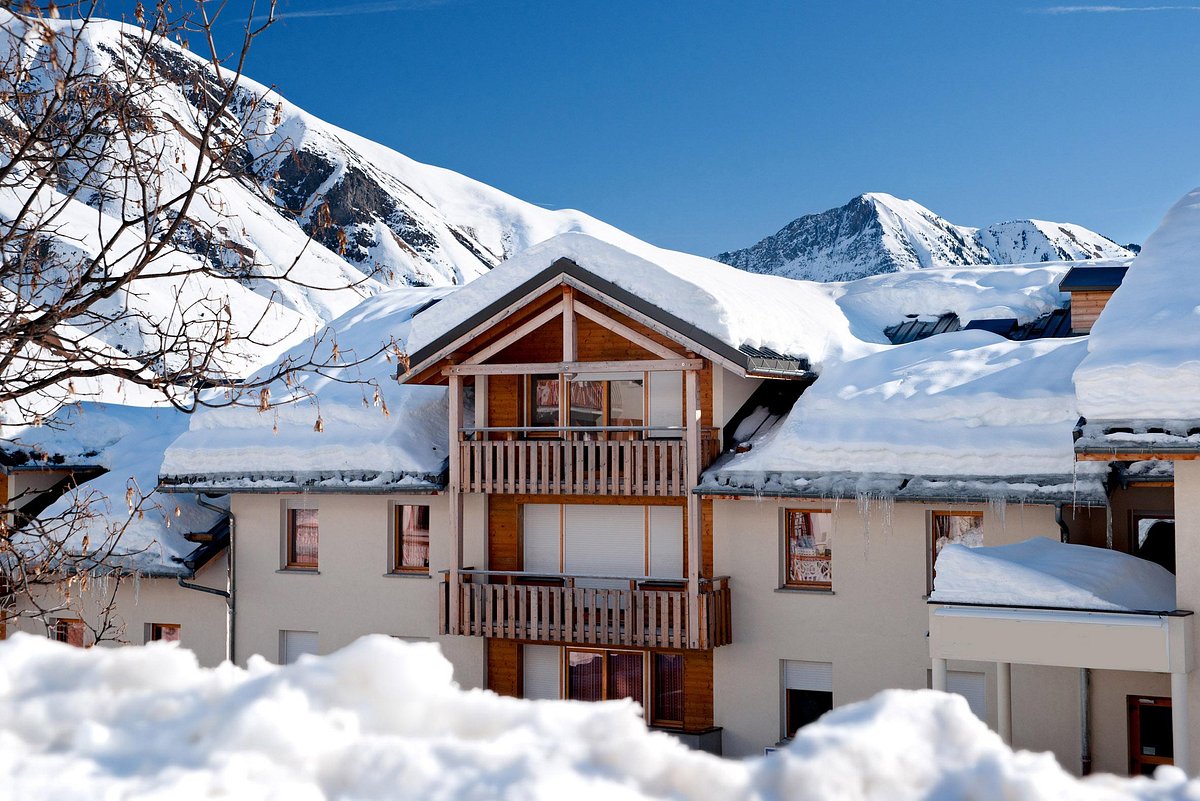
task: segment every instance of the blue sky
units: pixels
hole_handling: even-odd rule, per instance
[[[280,0],[284,18],[257,43],[248,72],[312,113],[418,159],[451,168],[538,204],[578,208],[656,244],[704,254],[746,246],[800,215],[841,204],[863,191],[882,191],[915,199],[955,222],[972,226],[1025,216],[1081,223],[1122,242],[1143,240],[1174,201],[1200,181],[1200,74],[1194,57],[1200,37],[1200,6],[1120,3],[1066,6],[1062,3],[978,0],[755,2],[468,0]]]

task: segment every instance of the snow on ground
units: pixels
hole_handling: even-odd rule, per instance
[[[1047,801],[1187,798],[1200,790],[1172,768],[1160,769],[1155,780],[1094,776],[1081,781],[1066,774],[1049,754],[1014,753],[970,711],[964,698],[927,691],[892,691],[837,709],[798,733],[791,746],[765,758],[736,762],[689,750],[668,734],[648,732],[633,702],[583,703],[520,700],[454,686],[451,666],[432,644],[408,644],[381,635],[365,638],[336,653],[280,668],[253,657],[248,668],[200,669],[191,653],[166,643],[139,647],[79,649],[20,633],[0,645],[0,781],[12,798],[45,801],[187,799],[409,799],[525,801],[671,799],[675,801],[832,801],[972,798],[978,801]]]
[[[749,345],[809,359],[815,369],[875,352],[888,343],[883,331],[909,314],[957,313],[965,321],[983,318],[1016,317],[1023,323],[1064,304],[1056,285],[1069,267],[1064,264],[924,270],[903,275],[876,276],[845,283],[828,284],[748,273],[712,260],[658,248],[634,240],[620,247],[577,233],[558,235],[503,263],[457,292],[452,300],[424,313],[414,324],[408,347],[414,353],[565,256],[586,270],[625,289],[735,348]]]
[[[1175,577],[1161,565],[1117,551],[1081,545],[1066,544],[1043,537],[1036,537],[1020,543],[972,548],[957,544],[949,544],[939,552],[931,601],[1071,608],[1114,611],[1173,611],[1176,607]]]
[[[413,314],[451,289],[397,289],[376,295],[332,323],[321,335],[316,361],[330,361],[335,343],[344,366],[299,374],[291,387],[274,386],[269,402],[279,405],[266,411],[241,405],[201,411],[193,416],[190,427],[166,452],[161,471],[170,483],[227,488],[235,486],[280,487],[301,484],[308,487],[387,486],[431,487],[443,470],[447,454],[447,394],[445,388],[396,385],[397,353],[403,348]],[[311,343],[285,354],[281,361],[312,356]]]
[[[112,559],[104,558],[106,565],[136,570],[146,575],[185,575],[191,572],[180,562],[198,547],[184,538],[184,534],[206,532],[219,522],[221,515],[198,505],[192,496],[166,496],[155,492],[164,451],[188,426],[188,416],[172,408],[92,403],[65,406],[45,426],[28,428],[16,435],[8,446],[45,457],[34,459],[34,463],[103,468],[108,472],[67,492],[38,516],[43,521],[74,519],[75,527],[70,540],[78,549],[86,536],[92,549],[114,546]]]
[[[1195,280],[1200,243],[1200,187],[1179,200],[1148,240],[1091,331],[1089,353],[1075,373],[1080,412],[1089,420],[1200,420],[1200,288]]]
[[[730,482],[751,484],[766,473],[828,474],[839,473],[962,478],[1054,476],[1066,481],[1104,466],[1075,465],[1071,430],[1078,417],[1070,375],[1085,353],[1086,340],[1075,338],[1014,342],[981,330],[948,333],[890,348],[856,360],[829,367],[800,398],[783,422],[751,443],[751,449],[718,466],[714,472]]]

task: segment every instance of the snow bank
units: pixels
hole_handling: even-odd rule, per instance
[[[1174,575],[1159,565],[1118,551],[1086,546],[1066,544],[1043,537],[1036,537],[1020,543],[972,548],[956,544],[949,544],[939,553],[932,601],[1054,607],[1117,611],[1172,611],[1176,608]]]
[[[111,557],[105,556],[104,563],[152,575],[186,575],[191,573],[181,562],[198,547],[185,539],[184,534],[207,532],[220,521],[220,514],[198,505],[192,496],[165,496],[156,492],[158,472],[167,446],[187,428],[189,416],[170,407],[146,407],[87,402],[64,407],[43,427],[29,427],[14,435],[9,446],[36,455],[33,464],[104,468],[107,472],[67,492],[37,517],[45,522],[69,518],[74,522],[69,542],[79,548],[86,537],[93,549],[115,545]]]
[[[985,331],[975,330],[943,334],[881,351],[859,359],[829,367],[801,397],[781,424],[751,443],[751,449],[719,466],[717,472],[729,480],[753,483],[759,475],[774,472],[829,475],[837,472],[907,476],[1008,477],[1054,476],[1070,482],[1077,472],[1105,469],[1075,464],[1071,429],[1078,418],[1070,375],[1086,352],[1083,339],[1050,339],[1014,342]]]
[[[1200,420],[1200,288],[1195,281],[1200,251],[1200,187],[1180,199],[1151,236],[1091,331],[1089,354],[1075,373],[1080,412],[1090,420]]]
[[[514,801],[671,799],[675,801],[915,799],[973,798],[1019,800],[1183,798],[1190,789],[1179,770],[1160,769],[1158,779],[1072,778],[1047,754],[1013,753],[971,713],[963,698],[926,691],[892,691],[834,711],[799,733],[791,746],[765,759],[737,762],[690,751],[667,734],[648,733],[633,703],[529,702],[455,687],[449,664],[432,644],[407,644],[382,636],[367,637],[334,654],[278,669],[255,657],[246,671],[227,664],[215,670],[199,669],[192,653],[168,645],[84,650],[18,634],[0,646],[0,783],[15,798],[72,801],[92,799],[412,799],[504,799]]]
[[[405,486],[429,488],[443,470],[447,456],[446,393],[444,387],[396,386],[397,352],[403,347],[414,312],[451,291],[445,288],[392,290],[373,297],[333,322],[320,336],[315,360],[330,362],[335,345],[344,366],[299,374],[291,387],[273,386],[270,401],[279,405],[261,413],[256,407],[234,406],[202,411],[193,416],[189,429],[166,451],[161,472],[168,483],[220,488],[252,485],[280,487]],[[313,345],[307,344],[284,355],[281,360],[301,361],[313,355]]]

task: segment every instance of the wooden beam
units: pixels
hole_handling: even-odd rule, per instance
[[[465,360],[464,364],[479,364],[528,335],[564,312],[564,301],[559,302],[530,319],[516,328],[508,332],[498,339]]]
[[[577,360],[577,344],[574,293],[574,289],[568,286],[564,288],[564,297],[562,302],[563,314],[563,337],[562,358],[564,362],[572,362]]]
[[[475,396],[474,401],[475,407],[474,412],[475,424],[476,428],[486,428],[488,424],[488,419],[487,415],[488,407],[488,375],[480,375],[475,377]]]
[[[450,504],[448,524],[453,545],[452,560],[449,575],[449,623],[448,630],[450,634],[460,634],[460,571],[463,566],[463,496],[461,490],[461,475],[460,452],[458,432],[461,427],[462,407],[462,378],[453,374],[449,379],[449,420],[450,440],[448,489],[450,497]]]
[[[680,354],[649,338],[598,310],[583,304],[577,304],[576,310],[580,315],[630,341],[648,351],[664,358],[678,358]]]
[[[701,411],[699,402],[698,371],[688,370],[685,374],[685,406],[687,471],[684,490],[687,494],[688,597],[688,637],[689,647],[696,648],[700,647],[699,628],[699,581],[702,559],[700,498],[692,490],[699,484],[700,464],[700,425]]]
[[[1189,461],[1200,460],[1200,452],[1132,453],[1116,451],[1103,453],[1097,452],[1076,453],[1076,461],[1143,461],[1147,460],[1176,461]]]
[[[446,376],[579,373],[655,372],[660,371],[694,371],[702,369],[704,365],[703,359],[674,359],[617,361],[532,363],[510,364],[466,364],[446,366],[441,372]]]

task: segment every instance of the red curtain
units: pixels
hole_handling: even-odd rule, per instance
[[[643,656],[639,653],[608,653],[608,676],[607,699],[631,698],[641,704],[643,701]]]
[[[683,664],[683,656],[679,654],[654,654],[653,659],[654,666],[653,685],[653,700],[652,719],[656,722],[682,723],[684,715]]]

